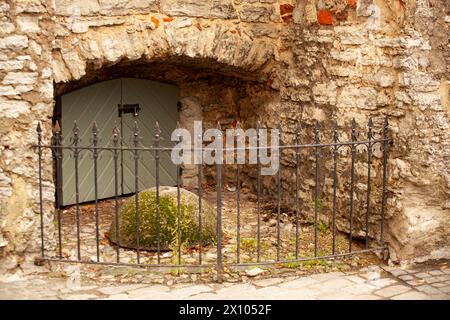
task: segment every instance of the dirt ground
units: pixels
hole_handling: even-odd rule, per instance
[[[359,254],[355,256],[284,263],[271,263],[277,260],[277,205],[267,201],[261,201],[260,248],[260,261],[270,264],[259,267],[273,274],[312,273],[335,270],[346,271],[364,266],[384,263],[374,253]],[[236,192],[224,189],[222,193],[223,205],[223,236],[222,249],[224,266],[226,277],[242,277],[254,267],[246,266],[241,267],[231,266],[237,262],[237,217]],[[240,204],[240,263],[253,263],[257,261],[257,228],[258,222],[257,203],[242,193]],[[95,203],[80,204],[80,240],[81,260],[89,262],[97,262],[96,222]],[[110,226],[115,214],[115,199],[99,200],[99,261],[106,263],[113,263],[117,261],[116,246],[109,242],[108,236]],[[64,259],[77,260],[77,240],[76,205],[61,209],[62,254]],[[296,218],[294,214],[282,211],[280,217],[280,232],[279,261],[296,259]],[[314,221],[301,216],[299,220],[298,258],[314,258]],[[332,226],[322,221],[318,223],[318,242],[317,249],[318,257],[332,255]],[[215,274],[214,264],[217,260],[217,246],[202,247],[202,262],[206,267],[201,269],[197,268],[196,272]],[[199,247],[183,250],[182,255],[182,265],[197,265],[199,260]],[[336,233],[335,254],[348,254],[349,240],[347,234]],[[137,263],[137,255],[135,250],[119,248],[120,263],[133,264]],[[157,265],[157,252],[140,251],[140,264]],[[172,265],[178,263],[177,256],[170,252],[160,252],[161,265]],[[214,206],[216,202],[216,192],[211,188],[205,187],[203,198]],[[354,251],[363,250],[365,245],[354,239],[352,246]],[[122,202],[127,198],[119,198],[119,207]],[[55,257],[59,253],[57,247]]]

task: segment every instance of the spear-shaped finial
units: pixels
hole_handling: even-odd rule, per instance
[[[296,124],[296,128],[295,132],[297,136],[300,136],[301,135],[302,127],[300,120],[299,122],[298,120]]]
[[[337,121],[334,121],[333,124],[333,136],[334,142],[338,142],[339,138],[338,127]]]
[[[79,136],[80,132],[80,130],[77,124],[77,122],[75,119],[73,129],[72,128],[73,135],[73,141],[75,144],[76,145],[78,144],[80,140]]]
[[[95,120],[93,123],[92,130],[92,132],[95,136],[98,135],[99,130],[97,124]]]
[[[221,126],[220,121],[217,121],[217,128],[219,131],[219,136],[222,136],[222,130]]]
[[[53,127],[53,133],[57,134],[61,132],[61,128],[59,123],[58,120],[56,120],[55,125]]]
[[[240,131],[238,130],[241,130],[241,125],[239,121],[236,122],[235,130],[238,132],[235,134],[240,135]]]
[[[371,117],[370,116],[368,123],[368,138],[369,140],[372,139],[373,135],[373,121]]]
[[[161,133],[161,131],[160,126],[158,121],[156,121],[155,124],[155,135],[159,136]]]
[[[42,133],[42,130],[40,121],[39,120],[37,126],[36,131],[38,134]]]
[[[352,121],[351,125],[352,129],[351,128],[352,132],[352,139],[355,140],[356,140],[356,134],[357,124],[355,118],[353,118]]]
[[[118,127],[116,123],[112,131],[113,136],[113,140],[116,141],[118,141],[120,133],[120,129]]]
[[[319,142],[319,137],[320,125],[318,121],[316,119],[314,127],[315,141],[318,142]]]

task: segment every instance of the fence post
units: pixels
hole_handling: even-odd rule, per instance
[[[352,121],[351,130],[351,142],[352,140],[351,149],[351,177],[350,198],[350,202],[349,225],[349,252],[351,253],[352,252],[352,248],[353,234],[352,235],[353,227],[353,208],[354,192],[355,170],[356,147],[357,136],[356,131],[357,125],[355,120],[353,117]]]
[[[58,256],[61,260],[62,256],[62,245],[61,214],[62,192],[62,161],[63,151],[61,147],[61,139],[62,141],[61,133],[61,129],[58,121],[57,120],[53,128],[52,146],[54,150],[54,154],[56,162],[56,189],[56,205],[58,225]]]
[[[387,159],[388,145],[389,141],[388,134],[389,125],[388,121],[388,117],[386,116],[384,121],[383,132],[383,177],[382,190],[382,194],[381,223],[381,244],[384,245],[384,229],[385,217],[386,195],[386,191],[387,169]]]
[[[336,255],[336,216],[337,184],[337,158],[339,146],[338,147],[339,138],[338,125],[336,121],[334,122],[333,135],[333,141],[334,145],[333,150],[333,202],[332,225],[332,232],[333,236],[332,243],[332,255]]]
[[[81,261],[81,251],[80,218],[80,201],[79,178],[79,159],[80,151],[79,147],[80,139],[80,130],[78,126],[76,121],[74,121],[74,125],[72,130],[73,136],[73,150],[75,170],[75,187],[76,209],[76,223],[77,245],[77,257],[78,261]]]
[[[39,182],[39,197],[40,209],[39,207],[40,212],[41,244],[41,258],[43,259],[45,258],[44,239],[44,232],[43,211],[43,205],[42,200],[43,202],[42,181],[42,130],[40,122],[38,122],[37,129],[36,128],[37,133],[38,143],[38,160]]]
[[[97,262],[100,262],[100,248],[99,241],[100,243],[99,226],[99,212],[98,189],[98,155],[99,157],[98,145],[99,137],[98,139],[99,130],[96,121],[94,121],[92,129],[92,133],[93,137],[92,138],[94,169],[94,186],[95,206],[96,238],[96,246]]]
[[[296,158],[296,168],[295,166],[296,172],[295,176],[296,178],[295,198],[296,206],[296,237],[295,242],[296,246],[295,251],[295,258],[298,259],[299,253],[299,242],[300,220],[300,199],[299,195],[300,185],[300,176],[299,169],[300,163],[300,159],[301,129],[301,125],[300,121],[298,121],[295,134],[295,142],[296,146],[295,150]]]
[[[216,164],[217,188],[217,280],[220,284],[222,281],[222,274],[223,270],[222,259],[222,193],[221,195],[222,189],[222,157],[218,157],[220,158]],[[217,128],[220,133],[218,137],[220,139],[222,135],[220,123],[218,121]],[[220,151],[216,149],[216,152]],[[220,152],[224,152],[221,149]]]
[[[369,245],[369,218],[371,211],[370,197],[371,191],[371,177],[372,155],[372,149],[373,143],[372,145],[373,133],[373,123],[372,118],[369,118],[368,127],[368,134],[367,132],[368,144],[367,149],[368,153],[367,164],[368,162],[367,181],[367,195],[366,202],[365,229],[365,248],[368,249]]]

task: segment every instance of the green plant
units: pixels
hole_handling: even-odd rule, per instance
[[[299,267],[300,265],[301,267],[301,262],[291,261],[293,262],[287,262],[283,265],[287,268],[289,268],[294,269]],[[295,260],[296,258],[294,254],[290,253],[289,253],[286,259],[287,260]]]
[[[314,260],[309,260],[301,262],[302,266],[307,269],[311,269],[318,266],[325,267],[329,266],[329,262],[327,260],[323,259],[318,259]]]

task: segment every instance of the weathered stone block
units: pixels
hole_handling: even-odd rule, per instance
[[[4,78],[2,82],[4,84],[25,84],[25,85],[29,84],[33,84],[35,83],[37,79],[38,73],[34,72],[9,72]]]
[[[8,61],[0,61],[0,70],[10,71],[15,70],[21,70],[24,66],[24,61],[16,60],[10,60]]]
[[[16,14],[23,13],[43,13],[47,11],[47,10],[44,4],[42,4],[46,1],[40,0],[16,0],[15,3],[15,10]]]
[[[15,100],[10,100],[0,97],[0,113],[2,117],[9,118],[17,118],[22,115],[28,113],[30,109],[30,105],[29,103],[25,101]]]
[[[89,16],[94,15],[99,13],[100,8],[99,4],[97,0],[55,0],[55,15],[70,16],[85,15]]]
[[[237,14],[231,0],[185,0],[181,1],[175,0],[162,0],[160,3],[160,7],[162,12],[168,15],[177,16],[181,16],[202,17],[213,18],[232,19],[237,18]]]
[[[338,99],[338,108],[355,108],[371,110],[376,109],[377,105],[377,91],[370,87],[344,87]]]
[[[0,34],[7,34],[12,33],[15,29],[15,27],[13,23],[7,22],[0,22]]]
[[[20,31],[26,33],[36,33],[40,31],[38,17],[28,16],[24,16],[22,17],[18,17],[17,19],[17,23]]]
[[[243,6],[241,10],[239,12],[239,16],[241,20],[241,21],[248,22],[268,22],[272,20],[276,20],[274,18],[274,14],[275,12],[273,7],[253,6]]]
[[[26,36],[20,35],[13,35],[8,37],[2,38],[0,40],[0,49],[14,49],[12,50],[19,49],[23,49],[28,47],[28,39]]]
[[[122,15],[126,14],[130,12],[137,13],[147,13],[152,11],[156,11],[158,8],[158,0],[131,0],[127,1],[117,0],[99,0],[99,10],[101,14],[106,15]]]

